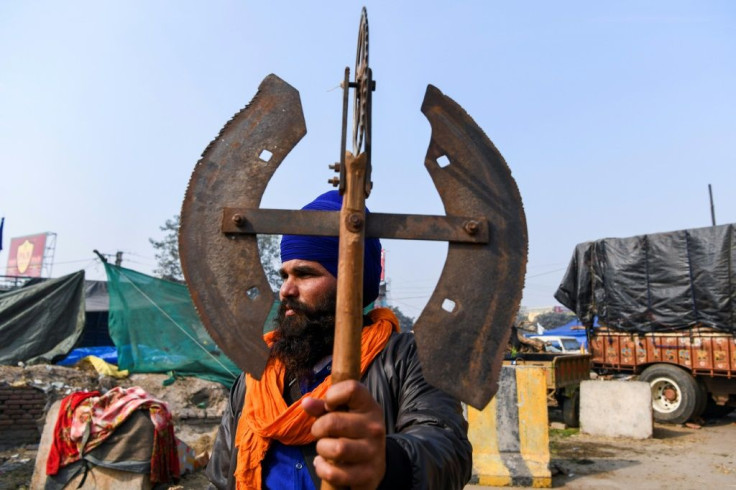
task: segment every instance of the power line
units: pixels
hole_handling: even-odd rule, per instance
[[[541,276],[551,274],[558,272],[563,271],[567,269],[567,266],[563,268],[557,269],[550,271],[545,272],[531,275],[527,275],[526,278],[532,278]]]
[[[60,265],[76,263],[82,262],[86,262],[92,260],[96,260],[98,259],[94,259],[84,258],[86,259],[81,259],[66,261],[59,262],[57,261],[54,262],[54,265]]]

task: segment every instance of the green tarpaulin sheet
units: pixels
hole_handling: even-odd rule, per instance
[[[186,285],[159,279],[124,268],[105,264],[110,301],[109,308],[109,331],[118,351],[118,368],[140,373],[170,373],[192,376],[219,382],[229,387],[240,372],[236,365],[224,355],[208,334],[197,314]]]
[[[84,271],[80,271],[59,278],[46,280],[35,284],[0,294],[0,364],[13,365],[21,361],[28,364],[41,363],[50,363],[62,358],[71,351],[84,330],[85,318]]]

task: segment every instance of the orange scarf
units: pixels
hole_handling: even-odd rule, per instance
[[[279,360],[271,358],[268,362],[260,381],[246,374],[246,392],[243,412],[237,427],[235,443],[238,448],[237,466],[234,474],[238,490],[248,489],[261,490],[262,472],[261,464],[267,453],[271,440],[275,439],[286,445],[303,445],[315,441],[310,429],[315,419],[301,409],[301,398],[288,407],[283,398],[285,367]],[[398,331],[398,320],[391,310],[381,308],[370,311],[369,316],[374,323],[362,329],[361,376],[365,373],[372,360],[384,349],[393,331]],[[326,392],[331,383],[331,375],[328,375],[324,382],[307,395],[316,398],[324,398]],[[263,337],[269,342],[271,336],[267,335]]]

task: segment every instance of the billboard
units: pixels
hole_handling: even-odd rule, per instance
[[[46,246],[47,233],[15,238],[11,238],[10,243],[6,275],[11,276],[17,276],[40,277],[42,269]]]

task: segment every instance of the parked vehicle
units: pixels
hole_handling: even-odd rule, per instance
[[[724,415],[736,408],[736,323],[736,269],[732,266],[736,253],[736,225],[725,225],[624,238],[611,238],[579,244],[555,298],[573,311],[587,328],[593,371],[600,373],[632,373],[651,385],[654,418],[661,422],[681,423],[703,415]],[[593,327],[596,318],[599,326]]]
[[[566,425],[573,427],[579,427],[579,382],[590,379],[591,363],[591,356],[587,354],[566,354],[541,352],[539,353],[518,353],[504,359],[504,365],[521,365],[541,367],[545,372],[548,406],[562,408],[563,419]]]
[[[554,335],[534,335],[529,338],[540,340],[545,343],[545,351],[555,353],[581,353],[581,344],[575,337]]]

